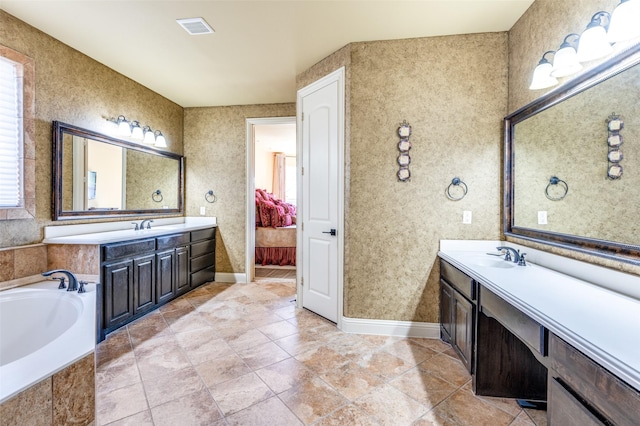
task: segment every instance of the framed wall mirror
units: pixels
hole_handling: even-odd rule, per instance
[[[184,187],[184,161],[183,156],[132,143],[71,125],[55,121],[53,128],[53,220],[63,220],[121,216],[174,215],[183,213]]]
[[[572,81],[568,82],[505,118],[505,160],[504,231],[506,235],[640,264],[640,223],[637,219],[640,209],[640,90],[640,44],[626,49]],[[613,180],[608,172],[611,165],[608,122],[612,115],[622,117],[624,121],[624,144],[617,148],[625,152],[618,163],[624,168],[625,173]],[[546,197],[545,192],[551,179],[556,176],[566,182],[568,191],[564,197]]]

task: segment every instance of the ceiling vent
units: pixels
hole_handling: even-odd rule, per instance
[[[207,23],[203,18],[186,18],[184,19],[177,19],[176,22],[185,29],[185,31],[191,35],[197,35],[210,34],[215,32]]]

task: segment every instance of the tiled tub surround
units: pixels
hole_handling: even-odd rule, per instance
[[[439,256],[478,281],[484,286],[636,389],[640,391],[640,341],[635,336],[640,335],[640,294],[640,277],[630,275],[512,244],[508,245],[527,253],[527,267],[515,266],[511,268],[488,267],[487,259],[496,260],[486,252],[496,252],[496,246],[505,244],[498,241],[442,241]]]
[[[95,414],[95,327],[96,285],[86,285],[86,293],[80,294],[57,289],[57,281],[46,281],[0,292],[1,316],[0,350],[3,354],[0,367],[0,425],[40,424],[44,425],[93,424]],[[57,325],[56,320],[65,321]]]

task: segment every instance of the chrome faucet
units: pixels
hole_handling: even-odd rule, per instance
[[[515,263],[519,263],[520,261],[520,257],[519,250],[517,250],[511,247],[503,246],[499,246],[495,248],[498,250],[504,250],[506,251],[504,260],[508,261],[512,261]],[[513,260],[512,257],[511,252],[512,254],[513,252]]]
[[[151,223],[154,221],[150,219],[146,219],[141,221],[139,228],[141,230],[145,229],[145,223],[147,224],[146,229],[151,229],[151,227],[150,223]]]
[[[67,291],[74,291],[78,290],[78,280],[76,276],[71,272],[67,270],[61,269],[58,269],[49,271],[41,273],[42,276],[48,277],[55,273],[60,273],[66,275],[69,282],[68,286]]]

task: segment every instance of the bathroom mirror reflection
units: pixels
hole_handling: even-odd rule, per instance
[[[92,217],[110,217],[120,215],[154,215],[183,213],[183,157],[173,153],[160,151],[150,147],[141,146],[60,122],[54,122],[54,220],[78,219]],[[152,197],[160,189],[162,197]]]
[[[638,100],[640,76],[640,46],[635,46],[566,85],[562,86],[505,118],[505,172],[507,179],[505,190],[505,234],[564,246],[606,256],[627,255],[633,262],[640,262],[640,227],[634,218],[640,209],[640,142],[640,111]],[[608,119],[613,113],[624,117],[624,157],[620,162],[625,171],[619,180],[608,177],[609,162]],[[552,176],[561,176],[571,189],[561,201],[550,200],[544,192]]]

